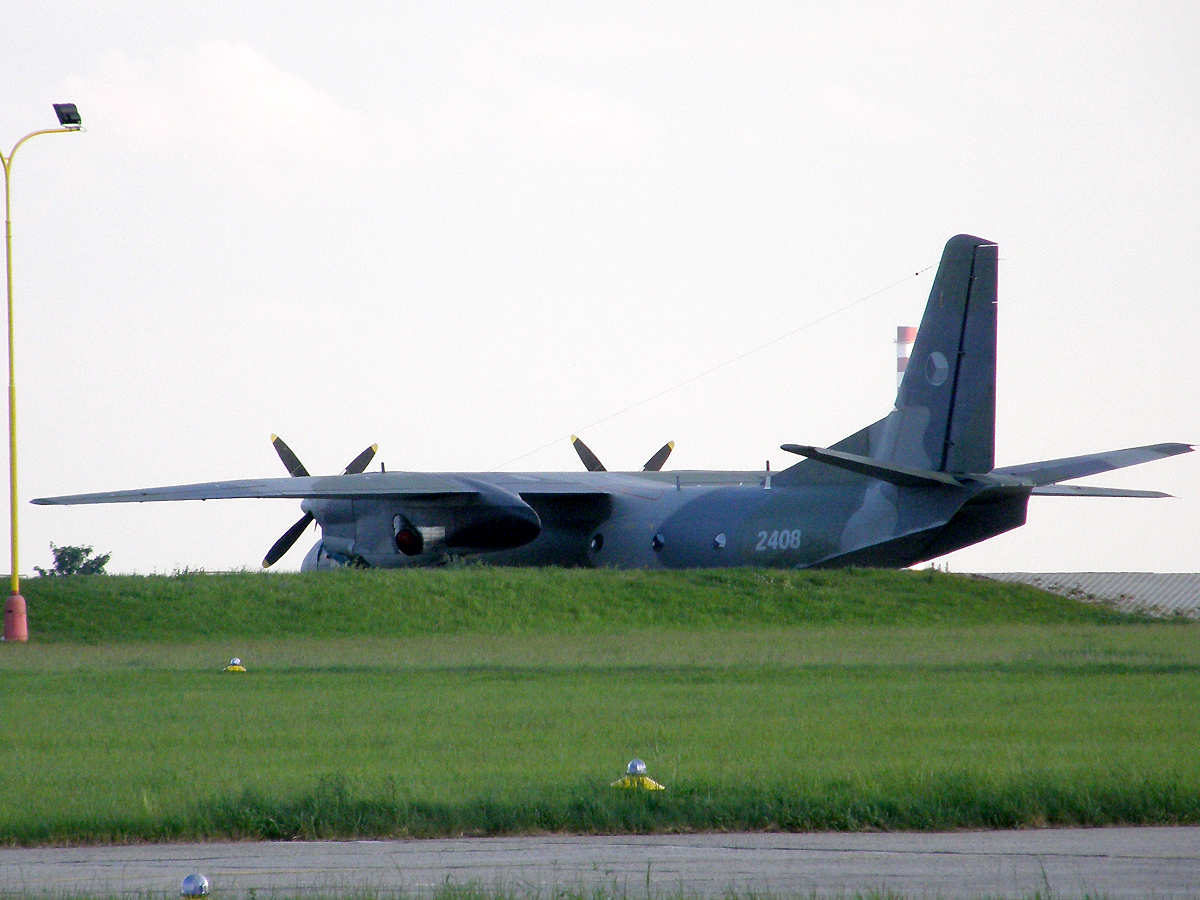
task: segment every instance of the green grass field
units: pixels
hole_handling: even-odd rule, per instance
[[[474,834],[538,830],[611,831],[768,828],[936,828],[1200,821],[1200,702],[1200,633],[1194,625],[1138,619],[1023,588],[934,573],[657,573],[449,570],[437,572],[42,579],[27,581],[32,643],[0,648],[0,841],[27,843],[152,838]],[[608,787],[631,757],[642,757],[667,791],[641,795]],[[243,676],[219,671],[236,654],[251,670]]]

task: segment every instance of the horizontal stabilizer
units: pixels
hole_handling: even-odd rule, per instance
[[[1034,495],[1051,496],[1140,498],[1169,498],[1174,496],[1164,492],[1156,491],[1071,485],[1050,484],[1036,487],[1030,492]]]
[[[996,469],[993,474],[1011,476],[1036,486],[1052,484],[1140,464],[1192,451],[1192,445],[1180,443],[1163,443],[1153,445],[1032,463]]]
[[[950,486],[961,487],[962,483],[948,473],[914,468],[845,452],[802,445],[784,444],[781,449],[843,469],[900,486],[913,487]]]

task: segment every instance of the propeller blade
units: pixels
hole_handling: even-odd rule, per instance
[[[284,556],[314,519],[313,513],[307,513],[282,535],[270,549],[262,561],[263,568],[268,568]],[[309,476],[308,472],[298,458],[282,439],[273,433],[271,439],[278,455],[292,477]],[[359,474],[363,472],[378,450],[378,444],[374,444],[357,456],[344,470],[343,474]]]
[[[291,548],[314,518],[311,512],[306,514],[284,533],[270,549],[262,561],[263,568],[268,568],[280,559]]]
[[[588,471],[595,472],[602,472],[607,471],[605,467],[590,449],[579,439],[572,434],[571,441],[578,455]]]
[[[669,441],[652,456],[645,464],[642,471],[649,472],[653,471],[656,472],[661,470],[665,462],[670,455],[675,445],[673,441]]]
[[[378,444],[373,444],[357,456],[346,468],[343,474],[359,474],[363,472],[369,464],[376,453],[378,448]]]
[[[271,439],[273,446],[291,477],[307,477],[309,473],[291,449],[276,435],[272,434]]]

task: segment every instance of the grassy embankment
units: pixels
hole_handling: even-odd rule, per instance
[[[0,797],[0,842],[244,836],[267,837],[689,829],[936,828],[1200,821],[1200,767],[1193,740],[1200,727],[1200,632],[1193,625],[1144,621],[1024,588],[926,572],[769,572],[655,573],[452,569],[440,571],[28,580],[25,584],[33,642],[0,649]],[[669,790],[635,795],[607,786],[636,755]],[[218,670],[234,654],[246,660],[251,673],[233,677]]]

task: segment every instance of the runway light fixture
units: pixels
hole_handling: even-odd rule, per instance
[[[206,877],[200,874],[190,874],[183,879],[181,891],[181,897],[200,897],[209,895],[210,891],[209,883]]]
[[[659,791],[665,789],[663,785],[652,779],[646,774],[647,768],[646,764],[643,760],[635,758],[628,763],[626,769],[626,774],[610,785],[615,788],[638,791]]]

